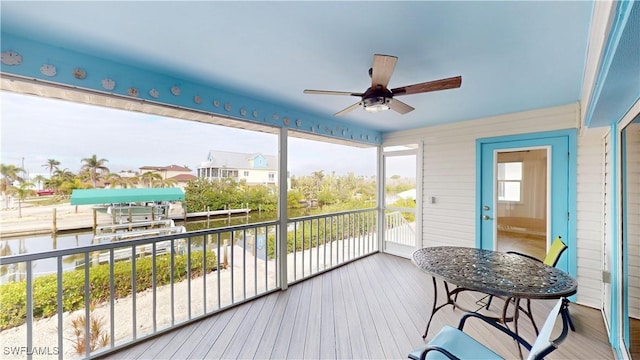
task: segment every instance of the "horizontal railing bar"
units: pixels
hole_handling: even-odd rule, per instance
[[[298,217],[288,219],[289,223],[297,221],[311,220],[316,219],[325,218],[329,218],[333,216],[337,216],[349,214],[363,213],[373,211],[377,211],[377,208],[368,208],[364,209],[352,210],[347,211],[335,212],[323,214]]]

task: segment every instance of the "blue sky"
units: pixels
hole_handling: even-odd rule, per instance
[[[81,159],[95,155],[108,160],[107,165],[112,172],[127,170],[138,171],[139,167],[147,165],[164,166],[174,164],[188,167],[194,170],[207,156],[209,150],[217,150],[277,155],[277,139],[275,135],[247,131],[141,113],[113,109],[33,96],[0,91],[1,118],[0,135],[1,163],[22,166],[30,173],[49,173],[43,165],[51,158],[61,162],[61,167],[77,173],[82,163]],[[338,174],[375,175],[376,148],[363,149],[290,138],[289,145],[289,171],[296,176],[307,175],[314,171],[323,170],[327,173],[334,171]],[[394,173],[402,173],[404,166],[400,166]]]

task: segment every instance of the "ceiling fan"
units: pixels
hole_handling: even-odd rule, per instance
[[[409,105],[394,98],[394,96],[408,95],[457,88],[461,86],[462,78],[459,76],[421,83],[390,89],[386,88],[394,70],[398,57],[387,55],[374,54],[373,61],[373,66],[369,70],[369,74],[372,80],[371,86],[364,93],[317,90],[304,90],[304,94],[341,95],[361,97],[360,101],[336,113],[335,116],[339,116],[347,113],[362,105],[366,111],[375,112],[391,109],[401,114],[405,114],[415,109]]]

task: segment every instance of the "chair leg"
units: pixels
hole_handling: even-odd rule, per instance
[[[493,295],[490,295],[486,305],[485,307],[488,311],[493,298]]]

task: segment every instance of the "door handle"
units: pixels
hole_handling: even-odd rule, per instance
[[[491,217],[488,215],[483,215],[482,218],[482,220],[491,220]]]

